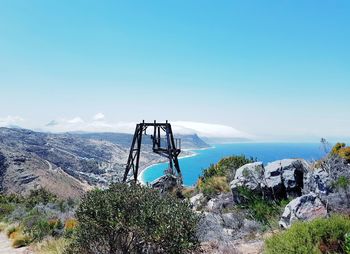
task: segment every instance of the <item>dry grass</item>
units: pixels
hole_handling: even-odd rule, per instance
[[[60,254],[64,253],[64,251],[69,242],[67,239],[63,238],[48,238],[43,241],[39,243],[36,243],[33,247],[34,253],[39,254]]]

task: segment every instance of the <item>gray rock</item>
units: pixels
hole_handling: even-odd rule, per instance
[[[286,206],[281,218],[278,224],[283,228],[288,228],[296,221],[300,220],[304,221],[308,221],[319,217],[323,217],[327,216],[327,210],[325,206],[321,201],[314,193],[311,193],[294,199]]]
[[[290,197],[294,197],[302,195],[303,182],[304,176],[308,173],[309,169],[309,165],[305,160],[299,159],[283,159],[285,160],[280,160],[269,163],[265,168],[265,172],[264,176],[267,187],[272,189],[278,197],[279,196],[284,195]]]
[[[306,176],[304,180],[304,188],[303,192],[306,193],[312,192],[316,193],[323,203],[327,204],[328,210],[339,213],[350,213],[350,190],[349,186],[338,186],[335,184],[341,176],[342,177],[350,180],[350,165],[345,161],[337,156],[328,156],[321,161],[320,168],[310,171]]]
[[[200,242],[211,241],[215,240],[224,241],[228,241],[231,237],[231,236],[225,229],[224,231],[222,216],[221,218],[220,214],[212,213],[205,212],[199,222],[197,232],[197,236]]]
[[[190,198],[190,204],[192,205],[192,209],[195,210],[199,210],[197,209],[201,207],[203,202],[205,198],[203,194],[204,193],[200,193]]]
[[[258,225],[255,223],[244,219],[246,215],[239,212],[231,213],[226,213],[222,214],[218,213],[204,212],[198,224],[197,232],[197,236],[201,242],[214,241],[221,241],[225,242],[234,240],[235,239],[240,239],[248,235],[252,232],[250,225]]]
[[[225,228],[234,229],[236,230],[242,227],[243,225],[242,220],[244,219],[239,214],[235,213],[224,213],[226,214],[222,214],[222,218],[223,222]]]
[[[313,192],[319,195],[327,195],[332,191],[331,180],[328,173],[324,169],[320,168],[314,170],[309,172],[304,179],[304,192],[308,193],[309,192]]]
[[[253,191],[260,192],[261,188],[265,186],[263,178],[264,172],[264,167],[262,162],[256,162],[254,163],[250,163],[243,166],[236,170],[235,176],[233,181],[231,181],[230,186],[233,194],[233,198],[234,202],[238,203],[242,202],[241,198],[238,192],[238,188],[243,186]]]
[[[169,174],[165,175],[164,175],[156,179],[150,184],[152,188],[160,190],[163,192],[165,192],[173,190],[178,184],[178,180],[176,176]]]
[[[210,199],[207,204],[206,209],[211,212],[218,212],[222,210],[223,209],[232,207],[234,205],[233,200],[232,194],[230,193],[222,193],[214,198]]]

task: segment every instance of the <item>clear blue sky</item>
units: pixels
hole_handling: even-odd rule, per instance
[[[32,126],[40,126],[58,117],[71,118],[78,116],[86,119],[101,111],[111,121],[138,121],[142,119],[159,119],[180,120],[224,124],[255,135],[273,139],[286,138],[309,139],[321,137],[350,137],[350,1],[303,0],[249,1],[205,1],[201,0],[153,1],[32,1],[0,0],[0,117],[19,116]]]

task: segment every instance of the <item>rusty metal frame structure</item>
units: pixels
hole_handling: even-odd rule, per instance
[[[132,171],[132,176],[134,181],[137,182],[141,149],[142,141],[142,136],[147,134],[146,130],[153,127],[153,135],[151,135],[152,144],[152,148],[153,152],[158,154],[164,157],[168,158],[169,164],[169,170],[165,173],[173,175],[177,177],[179,182],[182,183],[182,177],[180,168],[178,160],[178,156],[181,151],[181,139],[175,139],[172,131],[171,124],[167,121],[164,123],[158,123],[155,121],[152,123],[146,123],[144,121],[136,125],[136,127],[131,146],[130,150],[127,164],[124,173],[123,182],[130,180],[129,175],[130,171]],[[162,139],[162,135],[166,137]],[[166,142],[162,142],[163,139]],[[165,146],[162,144],[165,143]]]

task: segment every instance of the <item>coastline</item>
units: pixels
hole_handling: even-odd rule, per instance
[[[179,159],[180,160],[191,157],[197,156],[198,154],[199,153],[195,151],[198,151],[212,149],[216,148],[214,147],[216,146],[211,146],[209,147],[197,149],[183,149],[183,151],[191,152],[192,154],[187,155],[183,156],[180,156]],[[152,167],[156,165],[167,163],[166,161],[164,162],[160,162],[150,165],[146,167],[139,173],[138,180],[141,184],[142,185],[147,185],[148,182],[145,182],[144,177],[144,175],[145,171]]]

